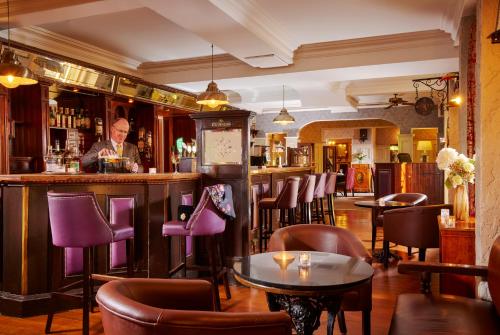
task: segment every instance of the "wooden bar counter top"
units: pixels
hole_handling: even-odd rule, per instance
[[[304,172],[309,172],[314,169],[312,168],[314,167],[284,167],[280,168],[276,167],[266,167],[268,168],[258,169],[254,169],[250,170],[250,175],[260,175],[264,174],[283,173]]]
[[[162,235],[162,227],[165,221],[177,219],[177,210],[183,194],[192,193],[195,205],[201,193],[201,173],[119,174],[40,174],[0,175],[0,209],[1,213],[0,236],[2,243],[0,250],[0,313],[6,315],[25,316],[45,313],[50,292],[82,278],[79,274],[67,274],[66,265],[70,258],[65,250],[52,245],[47,198],[47,191],[64,192],[93,192],[102,211],[109,219],[111,200],[117,198],[133,199],[133,207],[129,212],[131,223],[134,227],[134,255],[135,277],[167,277],[167,256],[171,259],[172,268],[180,262],[180,241],[173,239],[170,250],[167,250],[167,244]],[[122,276],[126,274],[123,268],[111,268],[111,248],[107,244],[94,249],[94,273]]]
[[[70,174],[42,173],[37,174],[22,174],[0,175],[0,184],[26,184],[30,183],[49,184],[82,183],[161,183],[169,181],[195,180],[200,178],[202,174],[196,173],[161,173],[157,174],[139,173],[122,173],[106,174],[92,173]]]

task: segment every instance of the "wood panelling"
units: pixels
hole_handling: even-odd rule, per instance
[[[8,90],[0,84],[0,174],[5,174],[9,172],[9,138],[10,134],[9,113],[10,106],[9,101],[9,94]]]
[[[162,226],[168,218],[176,217],[181,193],[192,192],[196,200],[199,196],[200,176],[196,174],[181,174],[182,179],[169,175],[158,175],[138,174],[134,175],[124,174],[125,179],[130,178],[128,182],[118,182],[111,174],[106,182],[106,175],[89,174],[76,176],[72,179],[65,176],[29,175],[23,182],[22,175],[1,176],[2,194],[2,266],[2,286],[0,292],[0,313],[21,316],[45,313],[48,292],[79,279],[79,276],[64,277],[64,257],[62,248],[52,247],[48,215],[47,190],[53,190],[59,192],[94,192],[101,208],[105,214],[109,214],[109,198],[117,196],[134,197],[135,201],[134,220],[134,232],[135,264],[138,276],[165,277],[167,272],[166,263],[167,257],[171,256],[175,260],[171,265],[176,266],[180,260],[178,244],[174,244],[171,250],[167,250],[167,246],[162,235]],[[108,245],[95,248],[94,270],[98,273],[107,273],[109,269],[109,258]],[[39,181],[34,180],[29,176],[40,177]],[[96,178],[97,182],[92,182],[87,178]]]
[[[440,204],[444,202],[444,177],[443,172],[438,169],[436,163],[377,163],[375,175],[375,199],[388,194],[399,193],[422,193],[427,195],[429,204]]]

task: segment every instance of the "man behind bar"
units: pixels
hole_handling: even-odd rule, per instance
[[[82,158],[82,164],[84,168],[86,168],[97,162],[99,157],[117,155],[120,157],[127,157],[130,159],[131,167],[131,172],[142,172],[141,162],[138,149],[136,145],[126,142],[125,141],[129,131],[129,124],[127,120],[123,118],[119,118],[114,120],[111,127],[111,139],[94,143],[91,148]]]

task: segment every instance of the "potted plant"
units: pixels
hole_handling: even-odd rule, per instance
[[[366,153],[362,152],[358,152],[353,155],[353,156],[357,161],[358,159],[358,164],[361,164],[364,158],[367,157]]]

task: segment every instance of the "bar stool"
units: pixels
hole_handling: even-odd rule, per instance
[[[257,219],[258,215],[256,215],[258,212],[258,203],[260,199],[261,195],[262,185],[260,184],[251,185],[251,218],[249,227],[249,231],[251,250],[252,254],[256,252],[256,242],[254,238],[254,233],[256,228],[258,231],[258,221]]]
[[[327,200],[327,212],[329,216],[330,225],[335,226],[334,200],[334,196],[336,191],[336,185],[337,173],[329,172],[327,175],[325,188],[325,192]]]
[[[354,189],[355,173],[355,169],[353,168],[348,168],[347,171],[345,185],[344,195],[347,196],[347,191],[349,190],[352,192],[352,196],[354,196]]]
[[[298,198],[297,200],[300,205],[301,213],[301,223],[311,223],[311,204],[314,198],[314,191],[315,187],[316,175],[305,175],[300,185],[298,193]]]
[[[264,198],[259,201],[259,251],[262,252],[263,250],[262,246],[264,241],[266,248],[267,244],[267,240],[272,233],[272,209],[288,210],[288,223],[292,225],[295,221],[295,211],[297,204],[297,197],[300,177],[288,177],[286,180],[282,190],[276,198]],[[269,216],[269,223],[267,220]]]
[[[325,193],[326,177],[326,173],[322,173],[320,174],[316,174],[316,180],[314,192],[315,217],[317,221],[318,225],[320,222],[320,218],[324,225],[325,223],[323,201]]]
[[[209,241],[208,253],[209,257],[209,268],[215,307],[217,311],[221,311],[220,299],[218,287],[218,281],[222,276],[227,300],[232,298],[229,287],[228,270],[224,265],[224,254],[223,245],[217,237],[221,235],[225,230],[226,221],[222,214],[214,204],[211,197],[206,188],[205,188],[198,204],[191,216],[187,222],[179,221],[170,221],[163,224],[162,232],[164,237],[169,241],[172,237],[176,236],[180,237],[182,241],[189,237],[200,236],[207,237]],[[168,267],[169,277],[182,268],[184,277],[186,277],[186,269],[187,269],[185,248],[181,248],[183,258],[183,262],[172,271]],[[218,258],[221,265],[218,269]]]
[[[45,329],[45,333],[50,333],[51,324],[54,315],[57,295],[83,300],[83,334],[87,335],[89,331],[89,315],[91,295],[90,289],[91,283],[91,248],[125,240],[127,245],[127,272],[132,274],[133,268],[132,250],[130,243],[134,236],[134,228],[127,224],[120,223],[110,224],[99,207],[94,193],[90,192],[82,193],[60,193],[49,191],[47,195],[52,241],[54,246],[66,248],[83,248],[83,297],[72,294],[60,292],[52,292],[49,307],[49,311]],[[75,282],[60,290],[75,288]]]

